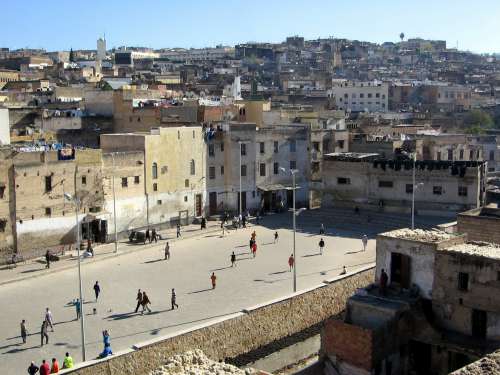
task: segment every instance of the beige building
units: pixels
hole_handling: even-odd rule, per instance
[[[157,105],[161,97],[160,91],[146,90],[140,90],[132,88],[130,89],[123,89],[114,91],[113,96],[113,125],[114,131],[118,133],[127,132],[133,132],[144,131],[148,132],[153,128],[160,126],[160,109]]]
[[[2,88],[8,83],[6,82],[19,81],[20,79],[20,75],[19,71],[10,70],[0,69],[0,90],[4,89]]]
[[[146,198],[146,211],[147,225],[173,225],[178,222],[187,223],[194,217],[204,216],[205,188],[205,162],[204,141],[201,127],[172,127],[152,129],[150,133],[116,134],[101,135],[101,146],[104,153],[138,151],[144,153],[144,165],[145,175],[144,182]],[[129,184],[128,180],[122,179],[122,184]],[[141,201],[135,204],[142,205]]]

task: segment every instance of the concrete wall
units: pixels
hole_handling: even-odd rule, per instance
[[[323,321],[331,316],[339,313],[344,309],[347,298],[354,293],[357,288],[366,286],[373,281],[374,274],[372,265],[356,273],[282,299],[266,304],[244,310],[234,316],[211,325],[140,345],[134,347],[138,350],[129,351],[122,355],[116,355],[106,360],[94,361],[87,365],[82,365],[70,371],[62,372],[83,375],[122,375],[146,373],[161,366],[164,361],[172,355],[195,348],[202,349],[211,359],[220,360],[227,358],[233,358],[310,327]]]
[[[113,95],[113,91],[91,90],[86,90],[84,93],[84,103],[85,109],[88,114],[110,117],[113,116],[114,108]]]
[[[483,216],[479,216],[480,209],[478,209],[475,215],[472,211],[460,214],[457,217],[458,233],[466,233],[469,240],[474,241],[482,241],[500,244],[500,217]]]

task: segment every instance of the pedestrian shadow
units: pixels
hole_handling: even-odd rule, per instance
[[[43,269],[47,269],[45,268],[41,269],[34,269],[22,271],[20,273],[24,274],[29,273],[40,271],[45,270]]]
[[[269,242],[267,243],[263,243],[262,246],[271,245],[275,244],[273,243],[275,242]]]
[[[238,245],[240,246],[235,246],[235,248],[244,248],[250,246],[248,245]]]
[[[110,315],[105,319],[112,320],[121,320],[131,318],[138,315],[140,313],[138,312],[133,311],[133,312],[124,313],[118,314],[114,314]]]
[[[215,235],[208,235],[204,236],[204,238],[208,238],[219,237],[221,236],[217,234]]]
[[[150,264],[159,262],[164,261],[163,257],[162,259],[157,259],[143,262],[143,264]]]
[[[358,251],[352,251],[344,253],[347,255],[350,254],[354,254],[359,253],[364,251],[362,249]]]
[[[72,319],[73,320],[61,321],[60,321],[53,323],[54,326],[59,325],[70,323],[76,321]]]
[[[210,272],[221,271],[227,269],[232,268],[234,267],[228,266],[224,267],[223,267],[215,269],[210,270]]]
[[[284,271],[279,271],[271,273],[268,274],[270,275],[274,275],[283,274],[289,272],[288,270],[282,270]]]
[[[38,346],[26,347],[14,348],[2,353],[3,354],[13,354],[26,351],[28,350],[35,349],[39,348],[40,346],[36,345]]]
[[[323,254],[320,253],[316,253],[312,254],[307,254],[302,256],[302,258],[305,258],[319,256]]]
[[[189,294],[196,294],[206,292],[214,290],[212,288],[208,288],[206,289],[195,291],[188,293]]]

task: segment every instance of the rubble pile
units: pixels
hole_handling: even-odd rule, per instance
[[[484,242],[469,242],[457,245],[447,248],[446,251],[469,254],[469,255],[473,255],[495,259],[500,259],[500,246],[496,244]]]
[[[166,363],[159,369],[152,371],[149,375],[185,374],[194,375],[224,375],[228,374],[245,375],[255,374],[256,372],[250,369],[241,370],[235,366],[220,362],[216,362],[210,359],[201,350],[197,349],[182,354],[176,355],[168,359]]]
[[[467,366],[452,373],[451,375],[500,375],[500,352],[495,352],[490,354]]]
[[[455,236],[454,235],[441,231],[436,230],[432,230],[414,229],[404,228],[385,233],[385,235],[392,237],[413,240],[428,242],[437,242],[449,239]]]

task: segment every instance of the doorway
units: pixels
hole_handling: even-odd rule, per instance
[[[217,212],[217,193],[215,192],[210,192],[209,195],[209,214],[211,215],[215,215]]]
[[[241,210],[242,212],[246,211],[247,207],[246,196],[246,192],[244,191],[242,192],[241,193]],[[238,204],[237,202],[238,209],[238,213],[240,210],[240,192],[238,192]]]
[[[484,339],[486,338],[487,332],[487,314],[485,311],[473,309],[471,317],[472,321],[472,336],[477,338]]]
[[[391,284],[399,285],[403,288],[410,288],[410,257],[399,253],[391,253]]]
[[[286,191],[287,207],[289,208],[293,207],[293,190],[288,190]]]
[[[195,208],[196,216],[198,217],[202,215],[202,195],[200,194],[196,194],[195,199]]]

